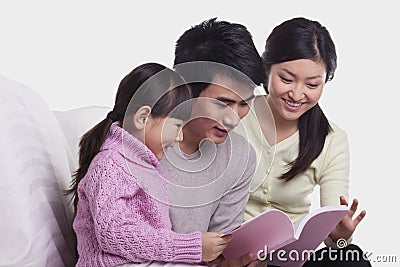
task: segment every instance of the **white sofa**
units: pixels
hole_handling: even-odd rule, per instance
[[[31,89],[7,78],[0,76],[0,98],[1,110],[0,117],[1,121],[0,128],[1,135],[0,144],[1,148],[0,157],[0,267],[19,266],[50,267],[74,266],[76,259],[74,234],[71,227],[73,218],[71,201],[62,192],[69,187],[71,180],[71,175],[76,169],[79,137],[87,130],[107,114],[108,108],[104,107],[88,107],[67,111],[51,111],[46,102],[35,92]]]

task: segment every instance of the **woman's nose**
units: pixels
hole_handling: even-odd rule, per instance
[[[299,85],[300,86],[297,86],[291,90],[290,90],[288,94],[291,99],[292,100],[298,102],[304,98],[304,93],[303,86]]]

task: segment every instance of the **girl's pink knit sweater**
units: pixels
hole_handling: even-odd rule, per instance
[[[87,173],[78,185],[78,207],[73,226],[77,236],[79,260],[76,266],[113,266],[127,263],[153,261],[199,263],[202,258],[201,233],[197,232],[186,234],[175,233],[171,229],[168,205],[161,203],[168,199],[166,181],[159,167],[159,162],[153,153],[141,142],[117,125],[113,124],[110,129],[107,137],[99,152],[92,161]]]

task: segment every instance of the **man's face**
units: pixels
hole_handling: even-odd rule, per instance
[[[249,109],[248,102],[254,97],[253,90],[230,78],[217,76],[212,83],[204,90],[200,93],[199,97],[194,100],[191,119],[186,125],[184,130],[185,138],[191,139],[191,141],[199,142],[206,138],[210,139],[216,144],[224,142],[228,136],[228,133],[234,129],[239,124],[240,120],[248,113]]]

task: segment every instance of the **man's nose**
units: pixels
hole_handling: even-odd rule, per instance
[[[223,126],[228,130],[232,130],[237,126],[238,126],[240,122],[240,118],[238,114],[238,109],[234,107],[226,110],[226,111],[223,118]]]

